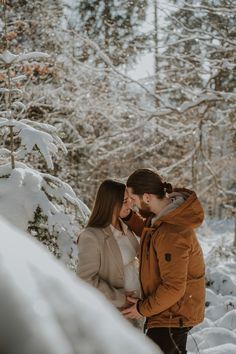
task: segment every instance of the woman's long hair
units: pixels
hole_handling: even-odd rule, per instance
[[[94,205],[89,219],[86,227],[95,227],[102,228],[107,226],[111,224],[114,211],[117,212],[117,216],[118,216],[123,203],[125,191],[125,184],[115,181],[109,179],[102,182],[98,189]]]

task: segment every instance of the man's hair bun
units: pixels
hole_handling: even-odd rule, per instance
[[[165,192],[169,194],[173,192],[173,189],[171,184],[166,182],[163,182],[163,187]]]

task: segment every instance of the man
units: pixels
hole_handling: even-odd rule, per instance
[[[140,279],[143,297],[139,300],[130,298],[134,305],[122,312],[128,318],[135,318],[146,317],[147,336],[157,343],[166,354],[186,353],[187,334],[192,327],[200,323],[204,318],[205,290],[205,269],[202,251],[193,229],[202,223],[204,216],[203,210],[195,193],[186,189],[178,189],[172,190],[171,184],[162,181],[158,174],[148,169],[142,169],[135,171],[127,180],[127,191],[134,204],[139,208],[140,214],[149,212],[152,216],[148,218],[145,222],[140,220],[137,215],[133,212],[126,221],[133,230],[141,236],[140,249]]]

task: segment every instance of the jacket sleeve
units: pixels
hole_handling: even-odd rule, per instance
[[[88,283],[100,290],[113,305],[118,308],[123,306],[126,301],[126,297],[123,289],[118,289],[113,287],[99,276],[99,272],[101,260],[101,254],[97,240],[95,235],[90,232],[85,230],[80,235],[78,238],[78,245],[79,253],[77,271],[77,275]]]
[[[155,239],[155,247],[159,263],[161,283],[155,291],[149,296],[143,300],[139,301],[137,309],[144,316],[149,317],[153,315],[158,314],[176,304],[184,295],[186,288],[187,276],[187,272],[189,260],[190,247],[189,242],[184,236],[171,234],[167,236],[161,235]]]
[[[142,232],[145,225],[145,219],[144,219],[136,213],[133,211],[131,211],[130,215],[126,218],[121,219],[130,227],[130,228],[137,236],[141,237]]]

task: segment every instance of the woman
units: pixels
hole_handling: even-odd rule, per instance
[[[132,304],[126,299],[129,296],[139,297],[139,293],[138,262],[136,257],[139,243],[135,235],[121,219],[126,217],[130,212],[130,200],[127,194],[125,185],[121,183],[111,180],[105,180],[100,186],[98,190],[95,202],[90,218],[86,227],[78,237],[79,259],[77,270],[77,275],[101,291],[110,302],[117,308],[121,310]]]

